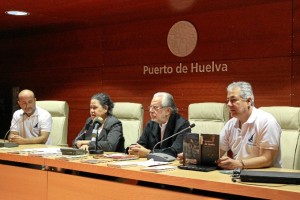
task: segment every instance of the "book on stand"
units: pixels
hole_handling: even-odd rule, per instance
[[[219,135],[217,134],[201,134],[202,140],[201,151],[201,163],[202,165],[211,166],[215,166],[216,164],[216,162],[219,158]]]
[[[201,138],[199,134],[195,133],[189,133],[184,137],[183,146],[183,165],[188,165],[192,164],[195,165],[200,164],[201,160]]]
[[[183,165],[177,166],[181,169],[200,171],[204,171],[206,172],[216,170],[217,168],[216,162],[219,158],[219,135],[217,134],[208,134],[204,133],[200,134],[196,133],[189,133],[184,137],[183,148]]]

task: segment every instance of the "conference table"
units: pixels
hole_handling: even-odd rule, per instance
[[[53,146],[39,145],[21,145],[12,149],[0,148],[0,199],[32,199],[47,200],[70,199],[74,200],[81,199],[141,199],[145,200],[162,199],[166,200],[183,199],[217,199],[246,198],[279,199],[299,199],[300,195],[300,185],[286,184],[249,183],[237,181],[233,182],[230,174],[224,174],[222,170],[217,170],[209,172],[203,172],[178,169],[156,173],[154,172],[142,171],[143,166],[135,166],[123,168],[113,167],[108,167],[108,162],[91,164],[82,162],[85,160],[95,160],[92,155],[88,155],[72,159],[64,159],[64,156],[51,156],[31,155],[27,153],[19,153],[28,149],[53,148]],[[300,171],[296,170],[269,168],[260,170],[273,171],[279,171],[300,173]],[[179,166],[178,161],[174,161],[169,165],[174,166]],[[143,158],[131,162],[138,162],[143,161]],[[138,184],[142,182],[147,184]]]

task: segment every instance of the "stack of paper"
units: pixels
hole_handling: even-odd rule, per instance
[[[154,159],[149,159],[149,160],[141,162],[138,163],[139,166],[149,167],[154,166],[166,165],[172,163],[170,162],[156,161],[152,160]]]
[[[89,156],[86,155],[67,155],[63,156],[59,156],[54,159],[67,161],[76,160],[80,160],[85,158]]]
[[[118,155],[108,157],[111,158],[116,161],[120,161],[131,160],[135,160],[139,159],[139,157],[135,155],[129,155],[123,154],[125,155]]]
[[[118,162],[112,162],[107,164],[107,166],[112,167],[122,168],[129,167],[133,167],[138,165],[138,163],[136,162],[125,161],[122,161]]]
[[[164,166],[160,166],[148,167],[140,169],[143,171],[156,172],[161,172],[174,170],[178,167],[174,166],[171,166],[165,165]]]
[[[152,159],[145,161],[120,161],[108,163],[107,166],[114,167],[124,168],[125,167],[132,167],[136,166],[149,167],[157,166],[170,164],[170,162],[165,162],[155,161]]]
[[[60,149],[61,148],[34,148],[32,149],[25,149],[20,151],[21,155],[22,153],[26,154],[26,153],[30,156],[40,156],[44,157],[49,156],[58,156],[62,155]]]
[[[111,161],[107,159],[84,159],[86,160],[82,160],[79,162],[84,163],[92,164],[105,163]]]

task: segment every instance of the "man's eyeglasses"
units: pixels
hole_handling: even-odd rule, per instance
[[[248,101],[246,100],[241,98],[237,99],[239,98],[231,98],[233,99],[228,99],[227,98],[226,103],[227,105],[230,101],[231,104],[234,104],[239,101]]]
[[[148,106],[149,111],[152,109],[157,111],[158,110],[163,109],[161,108],[166,108],[162,106],[152,105],[150,106]]]

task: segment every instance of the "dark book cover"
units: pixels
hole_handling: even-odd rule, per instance
[[[199,165],[201,162],[201,143],[200,139],[201,139],[200,135],[197,133],[190,133],[185,135],[183,143],[183,165]]]
[[[208,166],[214,166],[217,164],[215,163],[219,158],[219,135],[217,134],[201,134],[202,139],[201,152],[201,165]]]

